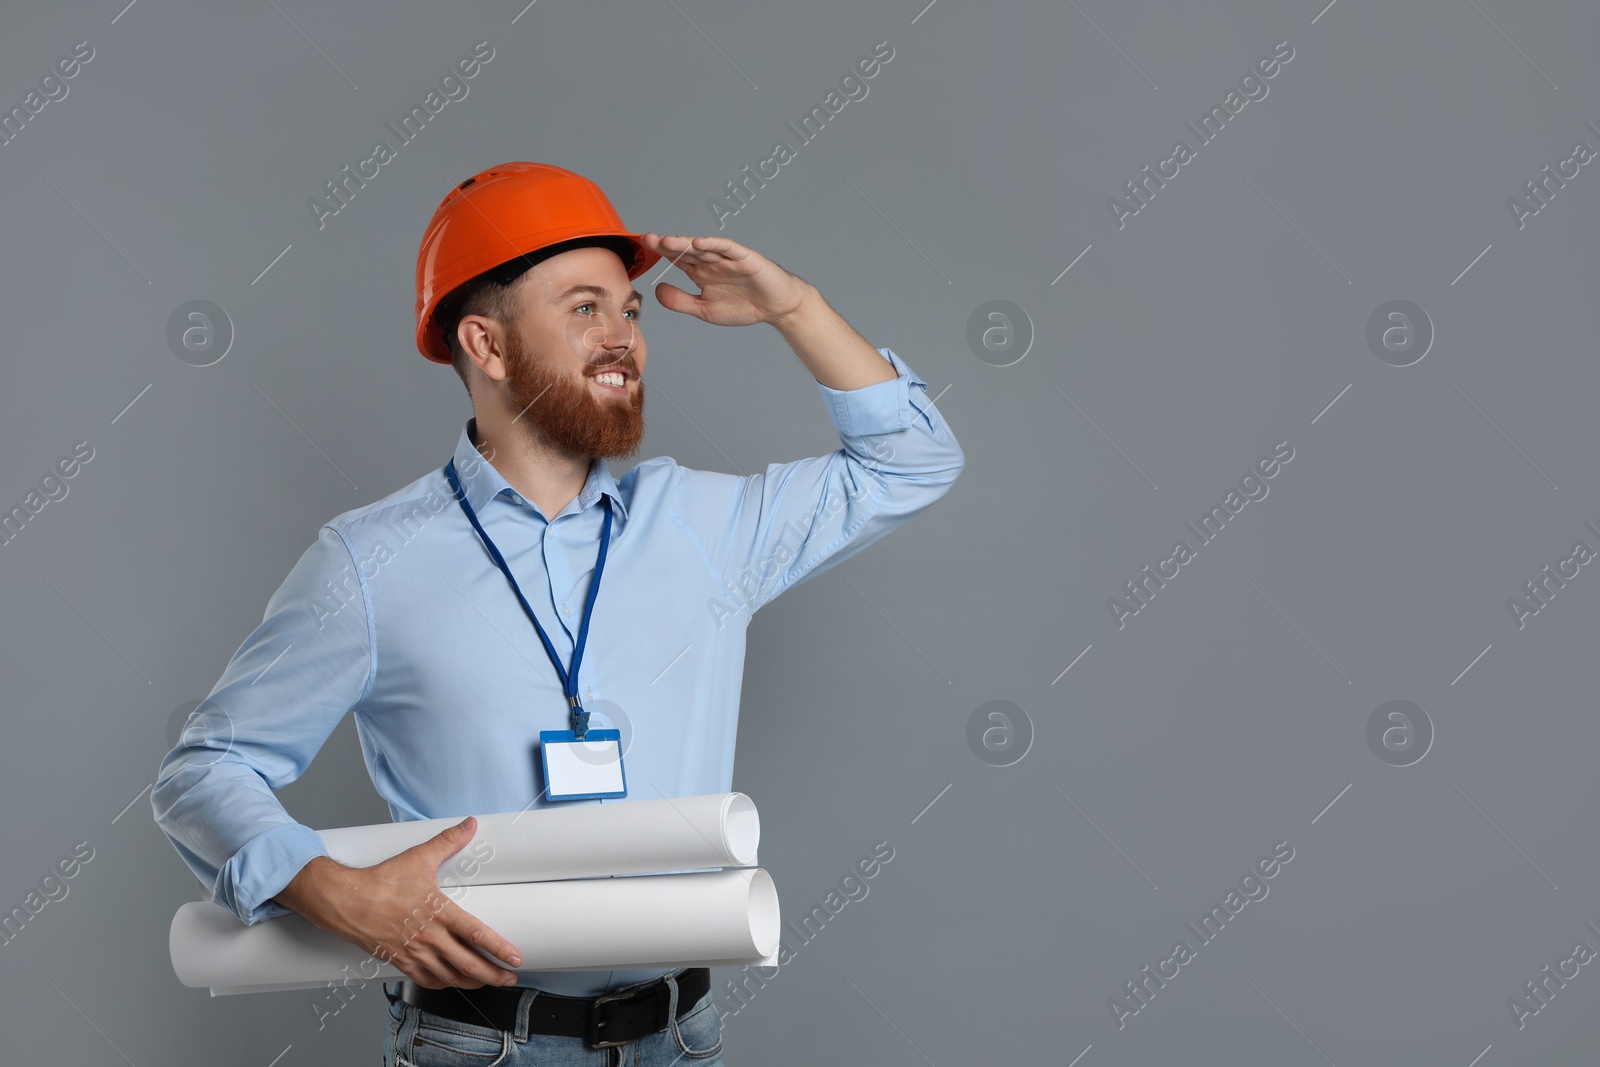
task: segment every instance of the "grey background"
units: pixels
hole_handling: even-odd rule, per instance
[[[1597,589],[1588,567],[1520,631],[1505,603],[1600,521],[1594,468],[1596,165],[1591,163],[1519,231],[1505,201],[1599,125],[1596,10],[1578,2],[1108,3],[674,4],[240,5],[10,4],[0,19],[0,103],[9,109],[80,39],[96,56],[0,155],[6,379],[0,410],[0,501],[9,509],[80,439],[96,456],[0,555],[5,709],[0,757],[0,910],[10,910],[78,840],[96,856],[0,955],[0,1061],[160,1064],[371,1062],[386,1018],[374,985],[321,1030],[304,994],[211,999],[176,982],[165,953],[169,917],[198,887],[149,817],[148,792],[176,708],[204,696],[320,524],[443,463],[470,408],[454,375],[415,353],[411,315],[416,241],[439,198],[463,177],[508,158],[556,162],[596,179],[636,230],[717,233],[706,203],[882,39],[895,58],[722,232],[806,275],[873,344],[894,347],[928,382],[969,460],[951,494],[879,547],[774,602],[752,626],[735,786],[755,797],[786,916],[803,915],[880,839],[895,859],[725,1026],[729,1063],[1526,1064],[1588,1061],[1600,1036],[1600,977],[1588,966],[1519,1032],[1506,1001],[1600,922],[1600,867],[1593,846]],[[650,425],[640,454],[741,473],[837,447],[812,380],[771,329],[719,330],[648,302]],[[1281,439],[1296,451],[1269,487],[1120,631],[1105,604]],[[1119,1031],[1107,1002],[1281,840],[1297,851],[1270,887]],[[320,232],[305,204],[482,39],[496,58]],[[1282,39],[1296,54],[1220,136],[1119,230],[1105,204]],[[347,722],[284,801],[313,826],[383,819]],[[1417,302],[1437,329],[1427,358],[1396,369],[1366,347],[1367,316],[1392,298]],[[167,349],[167,316],[191,298],[219,303],[238,333],[226,358],[199,369]],[[1437,733],[1421,763],[1390,767],[1367,748],[1366,719],[1393,698],[1420,704]],[[1025,359],[996,368],[966,347],[968,316],[993,298],[1024,308],[1036,335]],[[1022,761],[995,768],[967,748],[967,719],[991,699],[1020,705],[1035,734]]]

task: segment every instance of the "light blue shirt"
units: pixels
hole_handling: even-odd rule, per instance
[[[599,545],[604,493],[613,503],[612,537],[578,680],[591,728],[619,727],[625,746],[628,797],[612,800],[548,801],[538,766],[538,731],[571,728],[569,707],[552,664],[514,594],[461,510],[440,467],[384,498],[333,518],[298,560],[159,770],[151,798],[155,820],[215,899],[249,924],[288,913],[274,898],[310,859],[328,854],[317,834],[288,815],[273,792],[300,776],[343,716],[353,712],[368,773],[396,821],[731,791],[746,636],[752,614],[781,593],[863,551],[943,495],[963,468],[964,454],[915,373],[890,349],[881,349],[898,377],[849,391],[817,385],[843,446],[830,454],[779,464],[748,477],[687,468],[666,456],[644,460],[616,481],[602,459],[592,461],[582,492],[551,519],[516,491],[474,447],[475,419],[464,428],[453,454],[463,489],[568,669]],[[519,983],[566,995],[591,996],[658,976],[661,970],[521,972]]]

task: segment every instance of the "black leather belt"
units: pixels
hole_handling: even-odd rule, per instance
[[[664,979],[632,991],[612,993],[592,998],[576,998],[540,991],[529,1006],[528,1032],[584,1038],[590,1048],[612,1047],[667,1028],[671,992]],[[429,989],[404,979],[400,983],[400,997],[422,1011],[464,1023],[514,1032],[517,1028],[517,1012],[524,991],[522,987],[498,987]],[[680,1018],[710,990],[710,968],[688,968],[677,975],[678,997],[677,1014]]]

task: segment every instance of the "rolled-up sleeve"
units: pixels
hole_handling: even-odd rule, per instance
[[[699,538],[710,565],[736,600],[752,613],[786,590],[855,556],[943,496],[964,467],[964,452],[929,397],[926,383],[892,349],[877,349],[896,371],[896,378],[851,390],[840,390],[816,383],[842,446],[828,455],[769,465],[764,473],[742,477],[713,472],[683,470],[682,485],[686,498],[679,521]]]
[[[215,687],[189,719],[179,743],[162,759],[150,798],[155,819],[193,873],[211,890],[212,898],[248,924],[285,914],[290,910],[272,900],[312,857],[328,854],[319,835],[291,817],[273,793],[300,776],[345,713],[360,704],[370,690],[375,655],[368,592],[351,546],[339,530],[328,524],[301,557],[269,602],[261,623],[238,648]]]

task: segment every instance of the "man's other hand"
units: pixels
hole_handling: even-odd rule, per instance
[[[437,881],[438,867],[472,841],[477,821],[470,817],[429,840],[369,868],[346,867],[323,855],[310,860],[275,899],[317,926],[359,946],[381,962],[389,963],[424,988],[507,986],[516,984],[516,975],[486,958],[479,949],[514,967],[522,963],[520,951],[509,941],[443,895]]]

